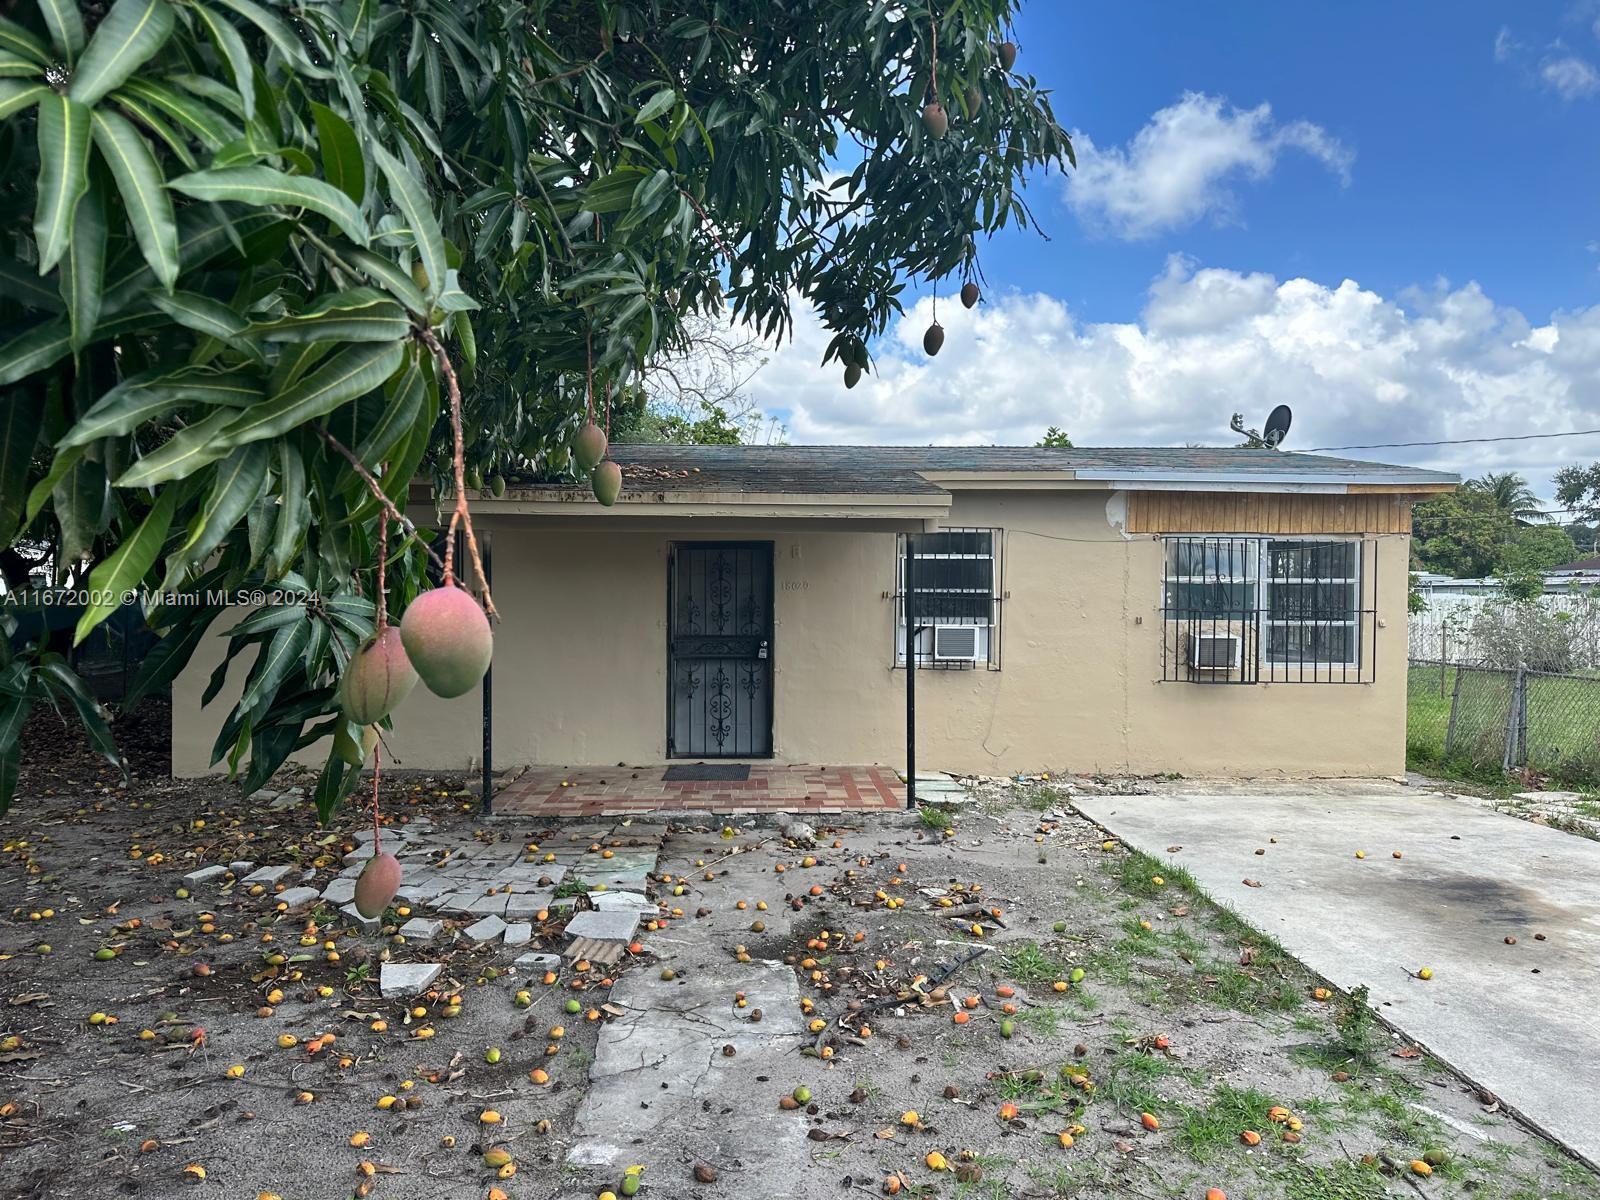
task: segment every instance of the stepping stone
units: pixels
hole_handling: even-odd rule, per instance
[[[793,1045],[802,1034],[797,980],[782,962],[762,962],[697,971],[670,984],[645,971],[624,974],[610,997],[624,1012],[601,1029],[587,1091],[578,1110],[568,1165],[612,1170],[625,1163],[645,1163],[647,1175],[682,1169],[683,1161],[702,1160],[718,1166],[726,1193],[742,1197],[770,1194],[771,1179],[798,1180],[810,1158],[805,1125],[773,1104],[744,1104],[737,1122],[703,1109],[705,1096],[744,1097],[772,1094],[777,1088],[759,1077],[782,1079],[794,1073]],[[751,1007],[761,1007],[767,1019],[755,1024],[729,1000],[737,989],[745,992]],[[736,1048],[731,1058],[719,1052],[725,1044]]]
[[[465,932],[467,936],[481,943],[486,943],[492,941],[506,931],[508,925],[499,915],[490,914],[466,928]]]
[[[218,864],[200,868],[187,874],[182,878],[185,884],[192,887],[218,880],[229,873],[229,868],[225,865]]]
[[[321,894],[318,888],[302,886],[288,889],[276,896],[276,900],[283,903],[291,910],[311,903],[319,899]]]
[[[443,921],[433,918],[412,917],[397,932],[409,942],[429,943],[438,938],[443,928]]]
[[[504,943],[509,946],[525,945],[532,940],[532,925],[524,922],[506,924],[504,935]]]
[[[254,865],[253,861],[243,860],[238,860],[228,864],[229,870],[237,876],[242,876],[251,871]]]
[[[355,879],[341,877],[333,880],[322,893],[322,898],[328,902],[341,905],[349,902],[353,899],[356,883]]]
[[[483,897],[478,893],[456,891],[442,895],[434,904],[441,912],[466,914],[472,912],[472,906],[477,900]]]
[[[275,884],[295,868],[291,865],[270,865],[261,867],[247,875],[242,882],[246,884],[262,884],[270,886]]]
[[[507,899],[505,914],[508,918],[531,917],[540,911],[548,908],[551,900],[551,892],[538,892],[523,894],[512,893]]]
[[[380,993],[385,998],[411,997],[423,991],[442,973],[442,964],[407,964],[383,963],[380,972]]]
[[[345,854],[341,859],[344,864],[358,863],[375,857],[375,853],[370,844],[364,844]]]
[[[469,911],[473,914],[488,914],[503,915],[506,911],[509,897],[503,893],[497,893],[491,896],[483,896],[473,902]]]
[[[589,899],[596,909],[602,912],[634,912],[653,915],[658,911],[656,903],[640,893],[628,891],[589,892]]]
[[[367,935],[375,934],[381,927],[381,918],[369,918],[361,914],[352,903],[343,905],[340,910],[344,914]]]
[[[549,970],[559,969],[561,963],[560,956],[544,952],[529,952],[521,955],[514,960],[514,965],[519,966]]]
[[[616,910],[612,911],[588,911],[575,914],[567,924],[565,932],[569,940],[581,937],[603,940],[629,941],[638,927],[640,916],[637,910]]]

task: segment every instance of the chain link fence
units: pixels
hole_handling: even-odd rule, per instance
[[[1412,658],[1408,676],[1407,757],[1420,765],[1449,765],[1486,772],[1527,769],[1563,782],[1585,784],[1600,782],[1600,673],[1554,673],[1519,668],[1511,670]]]

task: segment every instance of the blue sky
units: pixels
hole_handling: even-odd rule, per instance
[[[1227,443],[1227,416],[1240,410],[1258,422],[1279,401],[1296,409],[1289,448],[1600,428],[1600,0],[1518,4],[1463,0],[1310,5],[1170,0],[1092,4],[1024,0],[1017,28],[1018,69],[1036,75],[1079,148],[1079,170],[1030,179],[1025,195],[1051,239],[1009,231],[985,247],[986,301],[971,313],[943,304],[946,346],[934,361],[919,349],[931,313],[926,296],[878,342],[873,373],[851,392],[818,363],[826,336],[804,317],[751,389],[796,442],[1032,443],[1049,423],[1064,426],[1082,445]],[[1351,453],[1464,473],[1520,469],[1545,496],[1558,465],[1600,458],[1600,437]]]
[[[1166,254],[1178,250],[1206,263],[1335,283],[1348,276],[1386,295],[1442,276],[1457,284],[1476,279],[1497,301],[1539,314],[1600,299],[1600,259],[1585,247],[1600,239],[1600,105],[1566,99],[1536,81],[1541,50],[1559,39],[1593,63],[1600,57],[1592,23],[1599,12],[1551,3],[1403,3],[1342,0],[1339,4],[1143,2],[1087,5],[1035,0],[1023,6],[1017,31],[1024,64],[1052,93],[1059,120],[1102,144],[1124,144],[1157,112],[1191,91],[1222,97],[1243,109],[1269,102],[1277,120],[1310,120],[1354,153],[1347,187],[1306,156],[1286,155],[1268,180],[1234,185],[1240,205],[1235,223],[1205,221],[1135,243],[1086,236],[1061,203],[1059,182],[1037,181],[1027,190],[1053,240],[1043,251],[1029,238],[1005,237],[986,256],[991,275],[1020,288],[1050,290],[1097,320],[1130,318]],[[1495,59],[1500,30],[1528,49],[1521,57]]]

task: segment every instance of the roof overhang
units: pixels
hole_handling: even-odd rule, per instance
[[[789,521],[804,520],[892,522],[914,528],[949,515],[952,497],[947,491],[888,494],[818,493],[808,494],[736,492],[624,491],[612,506],[600,506],[586,490],[545,488],[509,490],[502,498],[476,497],[469,501],[474,516],[576,519],[620,525],[648,518],[653,521]]]
[[[1416,494],[1454,491],[1457,485],[1431,472],[1402,473],[1386,472],[1381,481],[1363,473],[1226,471],[1222,472],[1182,471],[1140,471],[1079,468],[1059,471],[919,471],[922,478],[950,490],[1028,490],[1182,491],[1323,494],[1389,493],[1394,494]]]

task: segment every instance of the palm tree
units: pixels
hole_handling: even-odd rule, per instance
[[[1496,507],[1514,519],[1523,522],[1541,521],[1547,518],[1525,478],[1519,472],[1489,472],[1464,484],[1464,488],[1484,493],[1492,499]]]

